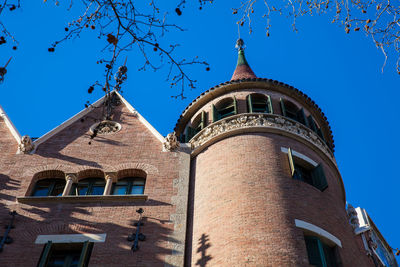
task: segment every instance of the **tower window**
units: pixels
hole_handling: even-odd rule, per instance
[[[247,97],[247,104],[248,112],[251,113],[272,113],[272,105],[270,97],[260,94],[252,94]]]
[[[77,195],[81,196],[90,195],[103,195],[105,186],[105,180],[102,178],[89,178],[81,180],[78,183],[73,185],[70,195]]]
[[[296,121],[308,126],[308,122],[305,116],[303,108],[299,109],[295,104],[287,100],[285,100],[281,98],[280,101],[281,108],[282,112],[282,115]]]
[[[315,236],[308,236],[304,236],[305,240],[308,257],[310,264],[319,267],[334,267],[338,266],[336,252],[335,253],[336,247],[334,246],[330,246],[322,242],[321,239]]]
[[[92,249],[93,243],[87,241],[83,243],[61,243],[53,244],[52,241],[48,241],[43,250],[39,262],[37,266],[40,267],[87,267]]]
[[[212,105],[213,122],[215,122],[221,119],[237,114],[237,101],[235,97],[231,98],[224,99],[215,105]]]
[[[315,164],[316,166],[313,165],[304,160],[293,156],[293,151],[289,148],[287,152],[288,156],[291,173],[293,179],[299,180],[307,183],[319,189],[319,190],[324,191],[328,186],[322,164]]]
[[[193,119],[192,126],[188,126],[186,129],[185,137],[185,141],[186,143],[195,135],[207,126],[206,116],[206,112],[202,111],[194,120]]]
[[[43,196],[61,196],[63,192],[65,185],[66,184],[65,179],[44,179],[38,181],[35,186],[32,196],[42,197]]]
[[[120,180],[116,183],[114,184],[112,192],[113,195],[124,195],[139,194],[143,194],[144,192],[145,183],[145,179],[140,177],[132,177],[128,178],[125,178]]]

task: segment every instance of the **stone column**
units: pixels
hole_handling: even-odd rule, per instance
[[[117,173],[115,172],[107,172],[105,176],[106,179],[106,183],[103,195],[110,195],[113,181],[115,181],[116,183]]]
[[[77,181],[77,175],[74,173],[68,173],[65,175],[66,183],[62,196],[68,196],[70,193],[71,188],[73,183]]]

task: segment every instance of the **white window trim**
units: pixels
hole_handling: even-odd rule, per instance
[[[53,243],[82,243],[86,241],[93,242],[105,242],[106,237],[106,233],[102,234],[74,234],[52,235],[38,235],[35,244],[46,244],[49,240]]]
[[[342,248],[342,246],[341,242],[338,238],[321,228],[312,224],[301,220],[295,219],[295,223],[296,227],[306,230],[307,230],[327,239],[334,243],[341,248]]]
[[[292,155],[297,158],[299,158],[307,162],[313,166],[316,167],[319,165],[314,161],[308,157],[296,151],[295,152],[292,148]],[[281,146],[281,151],[284,153],[288,154],[288,148],[282,147]]]

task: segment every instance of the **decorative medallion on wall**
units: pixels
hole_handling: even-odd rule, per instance
[[[90,131],[93,135],[94,133],[98,134],[110,134],[115,133],[121,130],[122,126],[118,123],[113,121],[108,120],[104,120],[100,122],[95,124],[90,127]]]

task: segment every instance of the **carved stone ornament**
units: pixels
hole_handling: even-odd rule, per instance
[[[179,143],[176,136],[175,132],[171,132],[173,133],[169,133],[165,138],[165,140],[163,144],[164,148],[169,151],[172,151],[178,148],[179,147]]]
[[[265,128],[276,129],[290,133],[302,138],[313,144],[326,154],[332,161],[336,165],[332,152],[322,139],[313,131],[307,127],[297,122],[279,115],[271,114],[250,114],[246,113],[244,114],[240,114],[220,120],[206,127],[193,137],[190,141],[193,150],[201,146],[218,135],[232,131],[249,128]]]
[[[356,210],[354,208],[351,204],[348,204],[347,210],[347,214],[349,218],[349,222],[351,225],[353,229],[355,229],[359,227],[359,222]]]
[[[96,132],[96,134],[110,134],[115,133],[121,130],[122,126],[118,123],[113,121],[105,120],[91,126],[90,131],[92,133]]]
[[[35,147],[33,143],[31,138],[27,135],[24,135],[21,139],[21,143],[19,145],[19,151],[25,154],[28,154],[33,151]]]

